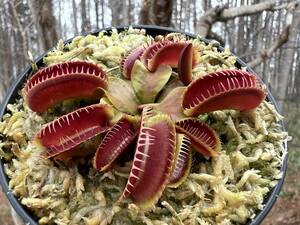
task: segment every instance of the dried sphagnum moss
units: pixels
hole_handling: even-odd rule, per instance
[[[287,134],[281,131],[278,121],[282,119],[270,103],[264,102],[255,110],[245,113],[232,110],[217,111],[198,117],[210,125],[221,137],[223,142],[221,155],[212,159],[207,160],[195,153],[191,172],[186,181],[177,189],[166,188],[159,202],[151,212],[144,213],[140,212],[139,208],[128,200],[122,205],[115,205],[127,181],[128,173],[113,170],[105,173],[95,171],[92,166],[86,171],[82,171],[75,165],[66,166],[41,157],[41,150],[37,148],[29,141],[45,122],[57,117],[55,109],[42,117],[31,111],[20,98],[14,105],[8,105],[8,111],[0,125],[0,132],[2,139],[0,146],[0,156],[6,161],[5,168],[7,174],[10,179],[9,186],[13,193],[20,198],[21,203],[30,209],[37,218],[40,224],[84,224],[88,225],[107,224],[139,224],[156,225],[179,224],[198,224],[202,225],[217,224],[222,225],[246,223],[248,219],[254,217],[256,210],[263,208],[263,199],[281,176],[280,168],[284,154],[283,141],[287,140]],[[108,76],[121,76],[118,66],[121,58],[130,50],[151,41],[152,37],[146,36],[144,30],[130,29],[124,32],[118,33],[114,29],[110,37],[103,32],[96,36],[76,37],[72,43],[65,45],[59,41],[57,48],[43,59],[46,65],[71,60],[86,60],[97,64],[109,71]],[[206,45],[198,39],[191,40],[201,54],[201,61],[193,71],[193,76],[197,77],[206,73],[235,67],[235,57],[227,50],[221,53],[217,51],[215,43]],[[170,39],[180,39],[185,38],[180,34],[171,33],[166,37]],[[60,106],[68,108],[68,103]]]

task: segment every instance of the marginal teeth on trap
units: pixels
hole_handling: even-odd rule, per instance
[[[24,92],[25,101],[32,110],[36,112],[41,113],[45,111],[50,107],[64,100],[76,98],[99,98],[98,88],[107,88],[107,76],[101,68],[94,64],[82,61],[75,61],[73,62],[69,62],[53,65],[40,70],[30,78],[26,84],[23,92]]]
[[[265,99],[266,93],[265,89],[256,78],[256,75],[240,70],[225,70],[223,71],[211,73],[199,78],[191,83],[184,94],[183,99],[183,103],[184,113],[188,116],[197,116],[202,113],[213,112],[211,111],[226,109],[234,109],[243,111],[252,109],[256,107]]]
[[[140,59],[140,57],[144,51],[146,49],[143,47],[139,47],[133,50],[122,59],[121,64],[121,71],[123,75],[125,78],[130,80],[131,78],[131,74],[132,68],[136,60]]]
[[[187,85],[192,82],[192,75],[193,51],[192,44],[190,43],[186,45],[180,54],[179,58],[178,67],[178,75],[180,79],[184,85]]]
[[[42,146],[45,150],[49,158],[57,155],[61,153],[69,150],[83,142],[103,132],[107,131],[110,127],[110,121],[113,116],[113,110],[110,106],[106,105],[94,105],[79,109],[61,117],[45,125],[36,135],[34,139],[35,143]]]
[[[176,124],[176,129],[178,133],[181,133],[187,135],[191,141],[192,146],[200,153],[206,156],[217,156],[221,146],[219,138],[215,132],[215,131],[208,127],[206,124],[195,118],[187,118],[185,119],[179,120]]]
[[[151,72],[155,71],[159,65],[163,64],[171,66],[173,68],[177,68],[178,66],[178,62],[180,55],[182,51],[186,46],[188,42],[178,42],[166,40],[163,40],[159,42],[155,42],[148,47],[143,53],[141,57],[141,59]],[[193,51],[193,66],[194,64],[195,66],[197,57],[195,56],[199,53],[195,51]]]
[[[191,142],[189,138],[186,135],[182,134],[177,134],[176,152],[175,161],[171,177],[170,177],[168,186],[173,188],[177,188],[179,186],[184,182],[188,175],[190,171],[192,159],[191,148]]]
[[[152,207],[158,200],[168,181],[171,171],[175,154],[175,126],[169,117],[163,114],[159,114],[151,117],[147,116],[142,118],[140,133],[138,139],[137,146],[132,167],[129,178],[121,199],[125,197],[130,196],[135,204],[136,204],[142,209],[146,210]],[[143,115],[147,112],[147,107],[145,107],[143,111]],[[159,155],[157,151],[159,148]]]
[[[129,118],[125,117],[117,122],[107,133],[99,146],[94,158],[93,164],[96,169],[102,171],[107,169],[124,151],[128,146],[135,138],[137,134],[136,127],[135,129],[133,122]]]

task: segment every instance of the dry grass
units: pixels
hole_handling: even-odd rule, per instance
[[[0,191],[0,224],[3,225],[14,225],[10,212],[10,207],[9,209],[8,203],[2,191]]]
[[[261,225],[300,225],[300,185],[299,181],[300,171],[297,172],[289,172],[286,178],[284,186],[279,198],[268,216]]]

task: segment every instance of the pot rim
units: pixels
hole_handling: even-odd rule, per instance
[[[28,210],[22,205],[14,194],[9,190],[8,183],[9,180],[5,172],[4,165],[4,161],[0,158],[0,184],[4,193],[8,200],[10,204],[15,211],[20,217],[26,225],[38,225],[38,223]],[[267,215],[273,206],[276,201],[280,191],[283,185],[285,176],[286,175],[288,154],[285,154],[282,163],[281,170],[282,174],[282,178],[278,182],[275,187],[271,189],[265,198],[264,203],[264,208],[256,213],[255,217],[248,222],[247,225],[256,225],[260,224]],[[7,92],[6,96],[3,101],[0,107],[0,119],[5,114],[6,110],[7,104],[13,103],[18,96],[18,92],[32,71],[31,65],[24,69],[24,71],[20,73]],[[198,37],[194,34],[171,28],[167,27],[158,26],[150,25],[130,25],[131,27],[139,29],[145,29],[147,34],[152,35],[166,34],[171,32],[182,33],[192,38]],[[89,34],[96,35],[100,32],[103,31],[111,32],[112,28],[115,28],[119,31],[121,31],[128,28],[130,26],[119,26],[115,27],[109,27],[81,34],[81,35],[85,36]],[[46,56],[49,51],[53,50],[53,47],[38,57],[33,61],[37,63],[38,68],[43,65],[43,57]],[[255,73],[261,82],[262,82],[261,78],[239,58],[234,54],[232,54],[236,56],[238,65],[246,68],[250,72]],[[278,112],[278,106],[273,96],[267,87],[267,97],[270,102],[274,105]],[[285,127],[283,121],[280,121],[281,128],[284,133]],[[286,139],[283,144],[285,150],[287,153],[287,142]],[[63,42],[68,43],[72,41],[75,36]],[[209,39],[201,38],[206,44],[209,43]],[[225,50],[221,46],[217,48],[221,51]]]

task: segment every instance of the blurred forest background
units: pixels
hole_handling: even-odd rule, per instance
[[[289,144],[289,170],[285,185],[280,197],[268,218],[265,220],[264,224],[300,224],[300,183],[299,179],[300,159],[300,67],[300,0],[274,0],[269,1],[259,0],[145,0],[28,0],[0,0],[0,103],[11,84],[17,76],[29,63],[28,50],[35,57],[54,46],[60,38],[65,40],[81,33],[92,31],[106,27],[133,24],[152,24],[176,28],[181,30],[199,34],[210,39],[215,39],[228,48],[249,64],[261,77],[268,86],[278,102],[281,113],[286,117],[285,122],[288,130],[293,139]],[[0,224],[12,224],[8,208],[0,211]],[[0,196],[0,205],[4,204],[3,196]]]

